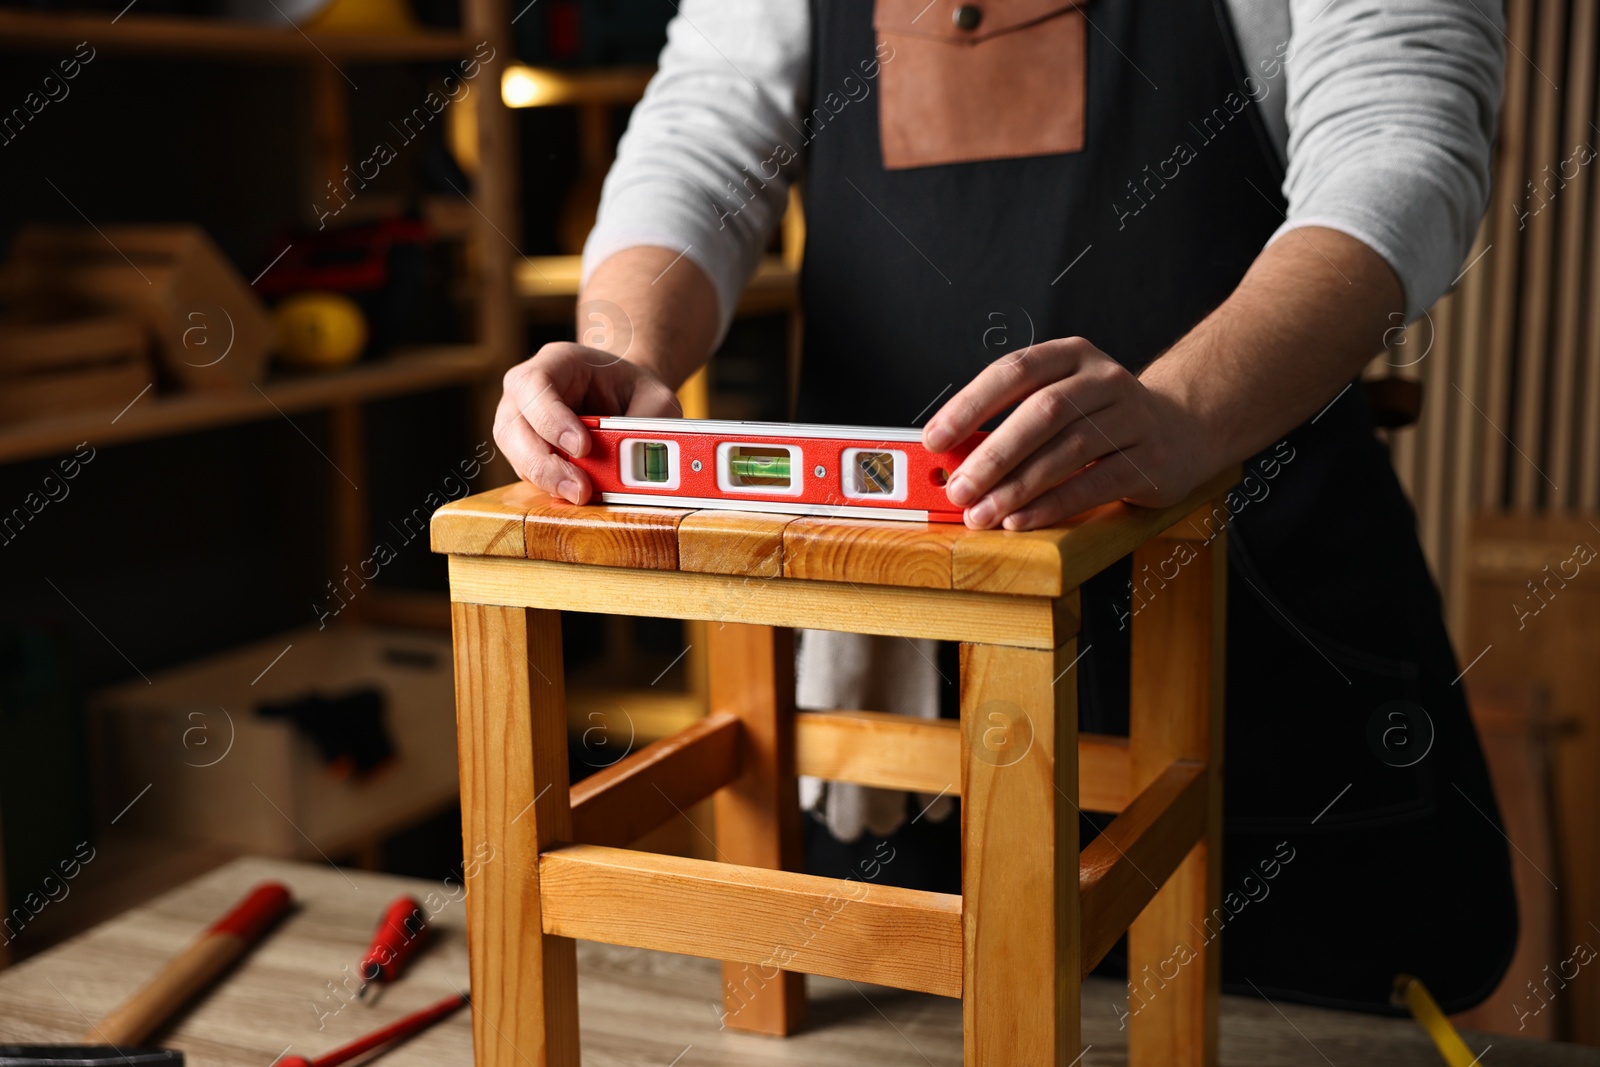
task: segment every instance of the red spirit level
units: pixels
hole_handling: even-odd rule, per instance
[[[594,441],[588,455],[570,460],[590,477],[602,501],[846,517],[873,517],[912,521],[961,522],[963,510],[949,502],[943,484],[984,435],[979,433],[949,452],[933,453],[921,445],[921,431],[912,429],[655,418],[583,417]]]

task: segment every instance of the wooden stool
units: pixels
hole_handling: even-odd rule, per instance
[[[1130,1062],[1141,1067],[1216,1064],[1226,513],[1221,503],[1232,471],[1166,510],[1108,505],[1059,528],[1026,533],[978,532],[947,526],[630,507],[568,507],[520,484],[447,504],[432,519],[433,550],[450,554],[464,842],[477,873],[467,891],[477,1067],[574,1067],[580,1061],[574,940],[586,939],[724,960],[724,1024],[773,1035],[793,1031],[803,1013],[805,972],[962,998],[966,1065],[1065,1067],[1079,1059],[1080,980],[1130,931]],[[710,621],[711,715],[570,788],[559,616],[561,609]],[[797,775],[962,797],[962,894],[952,895],[802,874]],[[800,627],[961,641],[961,723],[861,712],[796,713],[791,628]],[[1078,735],[1075,673],[1081,582],[1133,552],[1131,739]],[[717,862],[630,851],[630,842],[714,794]],[[1078,809],[1120,814],[1080,853]]]

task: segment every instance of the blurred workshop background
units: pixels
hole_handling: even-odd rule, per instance
[[[580,252],[618,136],[649,77],[673,5],[647,0],[8,0],[0,9],[0,877],[0,967],[18,961],[241,854],[313,859],[438,879],[462,864],[444,561],[428,552],[427,517],[443,502],[510,480],[489,430],[503,371],[546,341],[627,327],[606,307],[575,309]],[[1514,1013],[1553,962],[1600,938],[1600,568],[1587,567],[1600,540],[1600,186],[1595,176],[1597,8],[1587,0],[1508,0],[1508,74],[1490,210],[1456,290],[1409,329],[1398,325],[1365,377],[1433,564],[1516,854],[1524,940],[1504,987],[1465,1021],[1474,1028],[1600,1044],[1600,969],[1584,968],[1542,1012]],[[598,767],[704,713],[705,672],[691,624],[593,616],[565,620],[574,773]],[[805,228],[797,197],[720,353],[682,395],[689,415],[784,419],[801,332],[796,286]],[[703,855],[705,840],[687,823],[661,831],[653,847]]]

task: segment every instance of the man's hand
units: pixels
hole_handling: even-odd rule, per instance
[[[681,251],[646,245],[623,249],[597,266],[578,300],[579,320],[586,320],[585,308],[603,307],[608,329],[587,332],[590,322],[578,321],[578,336],[590,344],[551,343],[504,375],[504,392],[495,417],[494,438],[519,477],[574,503],[586,503],[593,491],[587,476],[552,450],[554,445],[574,456],[586,455],[592,439],[578,415],[672,417],[683,414],[673,390],[708,360],[719,326],[716,294],[708,277]],[[615,351],[593,346],[608,343]]]
[[[992,364],[939,410],[924,429],[923,442],[933,451],[949,448],[1014,403],[1018,408],[953,472],[947,491],[972,528],[1027,529],[1047,525],[1116,499],[1147,505],[1174,504],[1203,479],[1260,451],[1335,401],[1403,318],[1404,292],[1388,263],[1362,241],[1333,229],[1306,227],[1287,232],[1264,248],[1234,292],[1200,324],[1142,370],[1137,378],[1081,338],[1044,342]]]
[[[494,425],[494,439],[518,475],[547,491],[575,503],[585,503],[593,488],[582,471],[553,452],[552,444],[577,457],[587,453],[591,437],[577,414],[673,417],[682,413],[674,391],[650,370],[604,351],[564,342],[545,345],[536,355],[507,371]]]
[[[1157,393],[1082,337],[1039,343],[994,362],[942,407],[924,428],[923,444],[938,452],[954,446],[1007,407],[1018,406],[953,472],[946,489],[951,502],[964,508],[968,527],[1023,530],[1046,526],[1110,500],[1123,499],[1146,505],[1167,505],[1179,500],[1208,473],[1203,432],[1178,404]]]

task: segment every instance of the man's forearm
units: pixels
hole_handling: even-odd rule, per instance
[[[1385,333],[1401,323],[1402,287],[1387,262],[1365,244],[1339,231],[1310,227],[1286,234],[1263,250],[1232,295],[1199,325],[1139,375],[1145,385],[1172,398],[1199,420],[1208,463],[1218,469],[1254,454],[1318,412],[1382,349]]]
[[[1404,292],[1389,265],[1367,245],[1336,230],[1309,228],[1287,234],[1264,249],[1231,297],[1140,375],[1143,384],[1182,406],[1196,421],[1207,467],[1216,470],[1259,451],[1317,412],[1382,348],[1385,334],[1399,324]],[[697,264],[665,247],[637,246],[610,256],[595,269],[579,300],[579,343],[610,351],[646,367],[675,389],[709,359],[719,323],[714,287]]]
[[[637,246],[621,250],[598,265],[580,294],[578,305],[577,339],[580,344],[608,351],[648,368],[674,389],[678,387],[710,358],[719,323],[715,290],[704,272],[690,259],[664,247]]]

